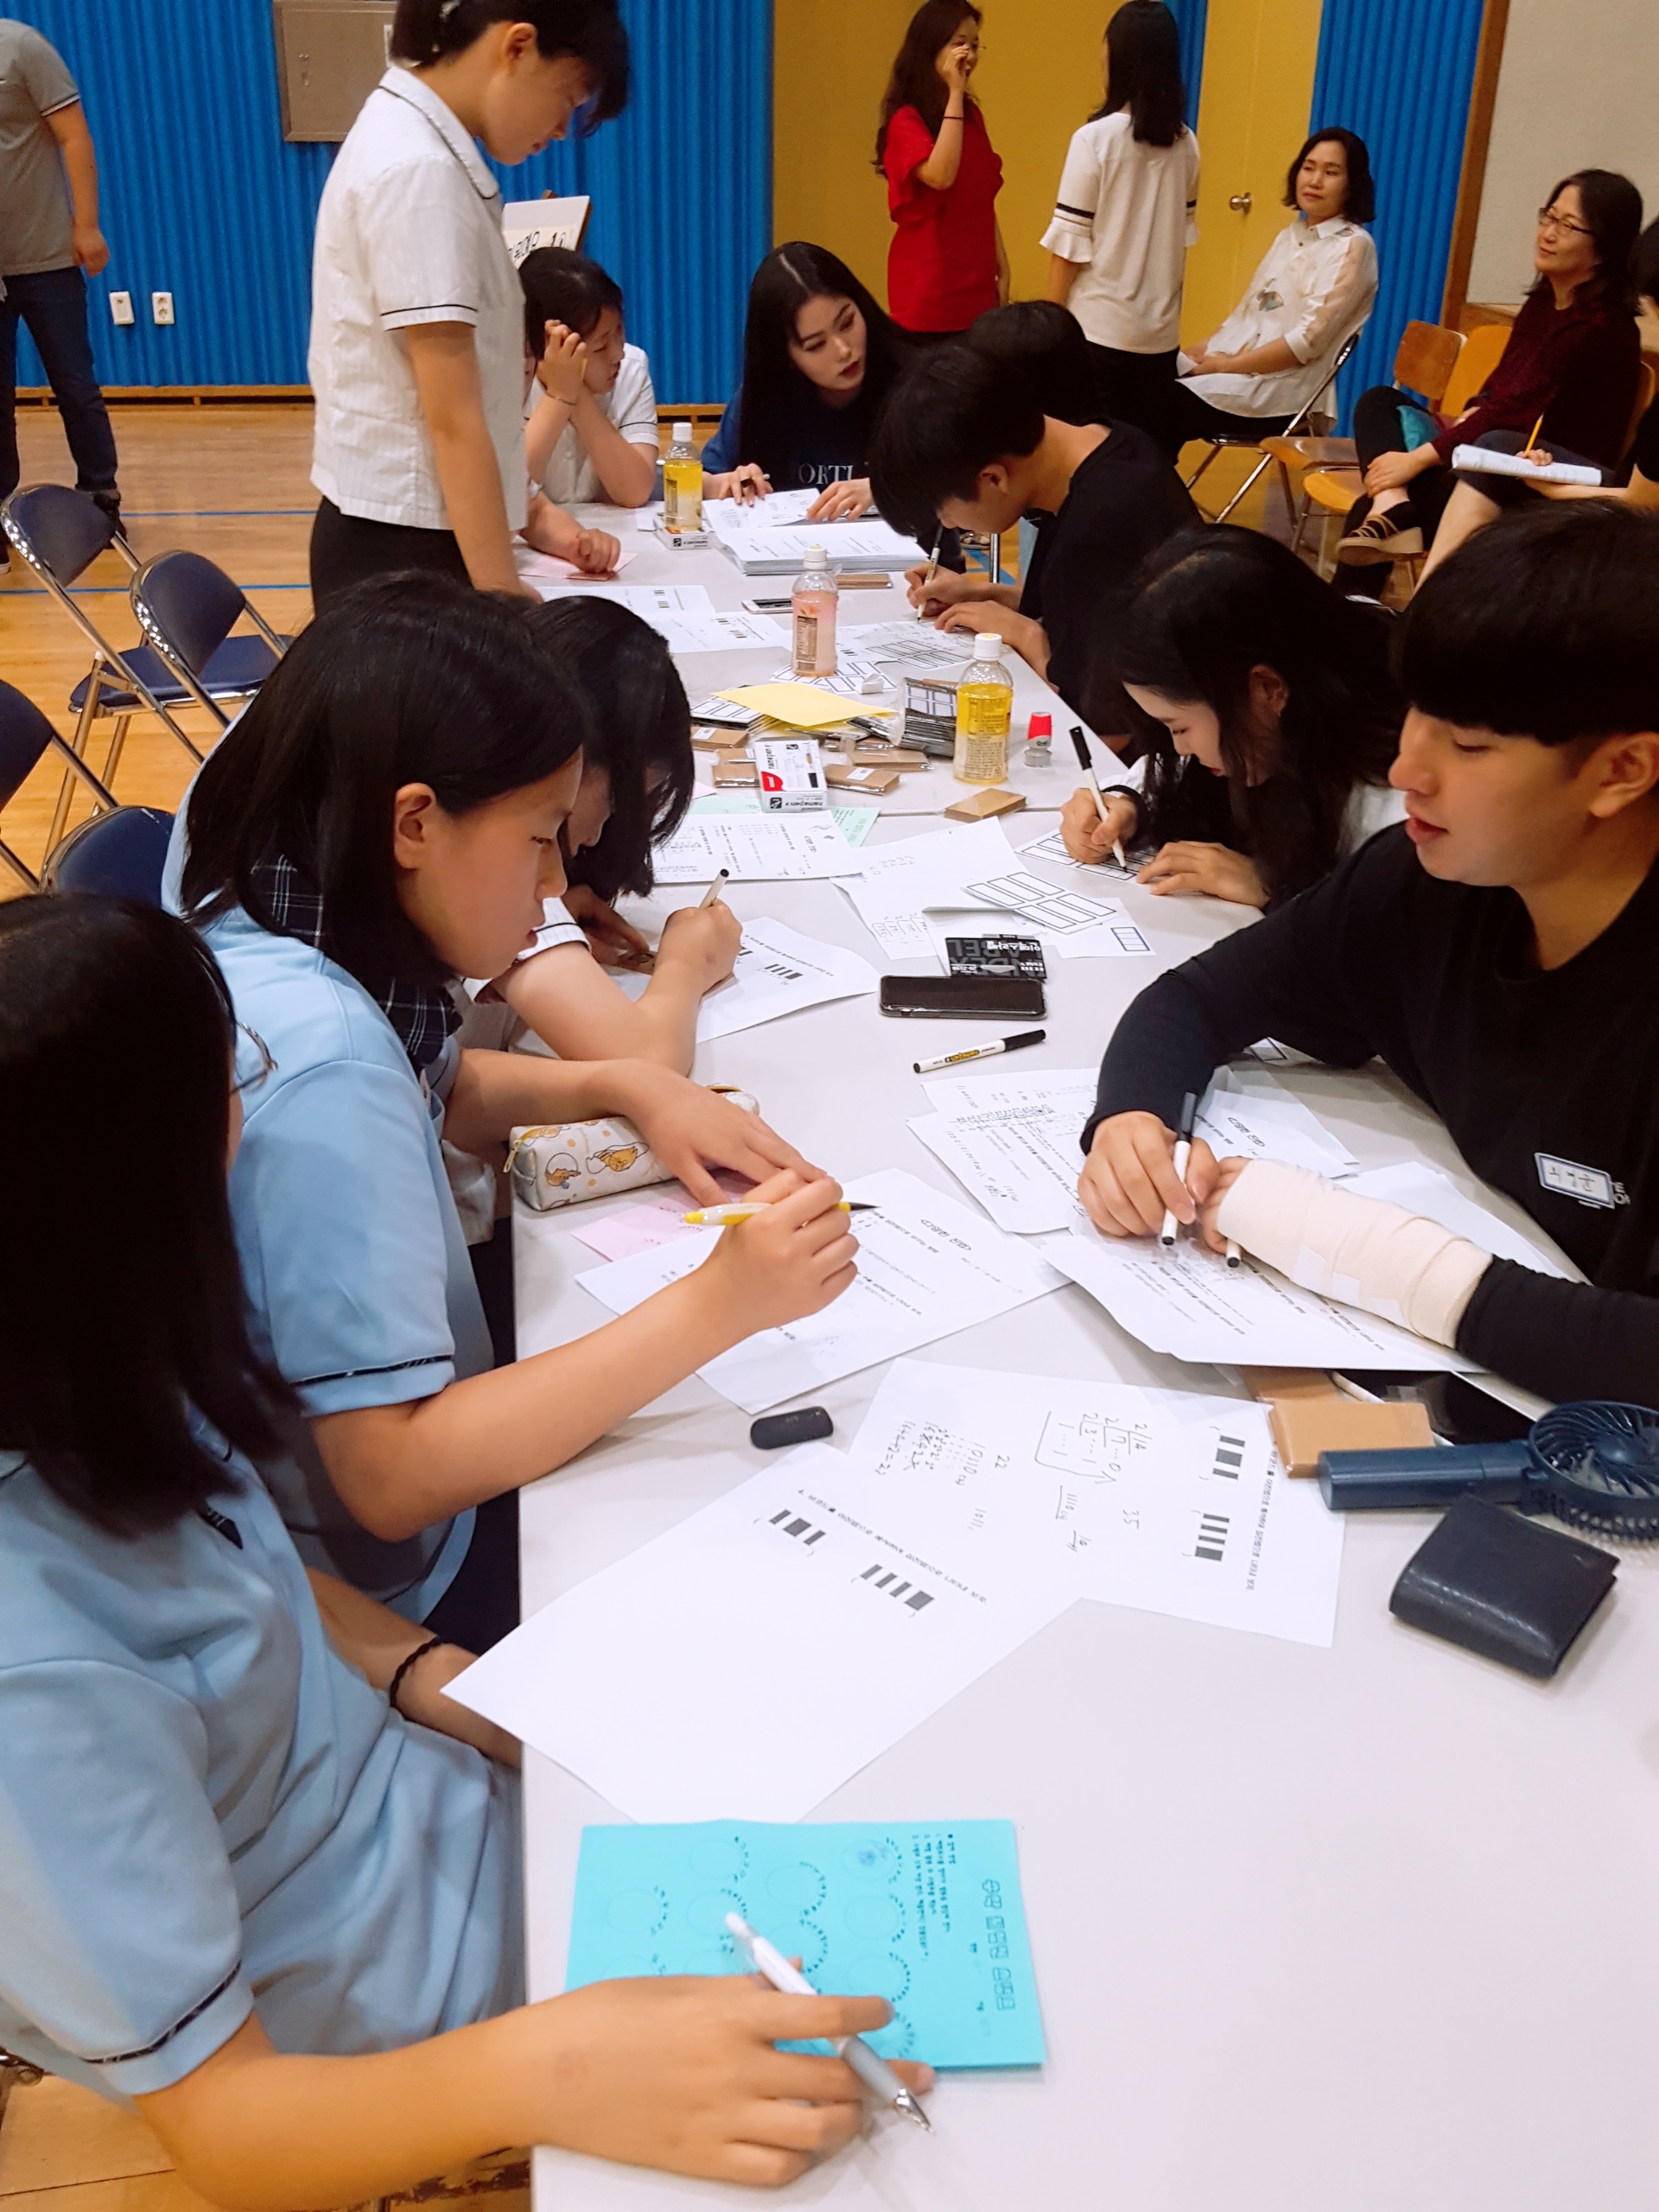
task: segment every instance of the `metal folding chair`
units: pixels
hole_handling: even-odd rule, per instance
[[[1263,457],[1213,521],[1226,522],[1268,467],[1278,467],[1288,515],[1294,516],[1294,495],[1286,461],[1267,448],[1261,436],[1242,435],[1236,437],[1219,436],[1205,439],[1210,449],[1191,477],[1185,480],[1186,488],[1192,492],[1222,451],[1230,449],[1259,452]],[[1359,343],[1362,331],[1356,330],[1344,342],[1325,381],[1277,436],[1288,438],[1306,427]]]
[[[0,810],[3,810],[41,759],[50,751],[62,755],[70,773],[86,782],[99,808],[113,811],[118,804],[111,791],[53,727],[42,711],[20,690],[0,681]],[[0,840],[0,860],[30,892],[41,888],[40,880],[10,846]]]
[[[48,855],[41,869],[41,889],[50,892],[79,892],[124,898],[157,906],[162,904],[162,882],[175,817],[159,809],[124,806],[78,825]]]
[[[267,678],[292,640],[275,633],[226,573],[198,553],[179,550],[158,556],[137,570],[130,587],[130,601],[149,645],[193,699],[224,728],[229,724],[219,701],[251,696]],[[232,638],[229,632],[245,614],[259,634]]]

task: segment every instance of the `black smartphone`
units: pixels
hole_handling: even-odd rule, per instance
[[[999,1020],[1008,1019],[1039,1020],[1046,1016],[1046,996],[1041,982],[1016,977],[953,975],[946,976],[887,976],[880,979],[879,1007],[883,1015]]]
[[[1375,1396],[1396,1403],[1415,1400],[1424,1404],[1433,1433],[1450,1445],[1508,1443],[1525,1438],[1532,1425],[1531,1419],[1458,1376],[1443,1371],[1355,1370],[1344,1376]]]

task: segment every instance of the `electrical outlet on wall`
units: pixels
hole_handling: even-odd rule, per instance
[[[175,322],[174,297],[170,291],[153,291],[151,296],[153,320],[156,326],[172,326]]]
[[[131,296],[129,292],[118,290],[110,292],[109,302],[113,323],[118,327],[129,327],[134,326],[135,319]]]

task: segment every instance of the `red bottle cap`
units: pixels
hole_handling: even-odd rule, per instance
[[[1033,713],[1029,719],[1027,736],[1028,741],[1042,737],[1052,737],[1052,716],[1046,713]]]

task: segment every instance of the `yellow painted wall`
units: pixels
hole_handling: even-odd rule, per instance
[[[880,102],[913,0],[774,0],[774,238],[807,238],[836,251],[885,302],[889,225],[883,179],[870,165]],[[1205,160],[1199,215],[1204,240],[1193,254],[1188,295],[1202,321],[1184,325],[1191,336],[1205,336],[1234,302],[1236,263],[1253,264],[1286,212],[1276,206],[1285,168],[1306,132],[1322,0],[1210,0],[1199,133]],[[983,57],[975,84],[1006,174],[998,213],[1011,259],[1015,297],[1042,296],[1048,260],[1039,242],[1049,219],[1070,134],[1099,103],[1101,37],[1116,0],[984,0]],[[1251,188],[1256,205],[1247,220],[1226,209],[1229,194]]]

